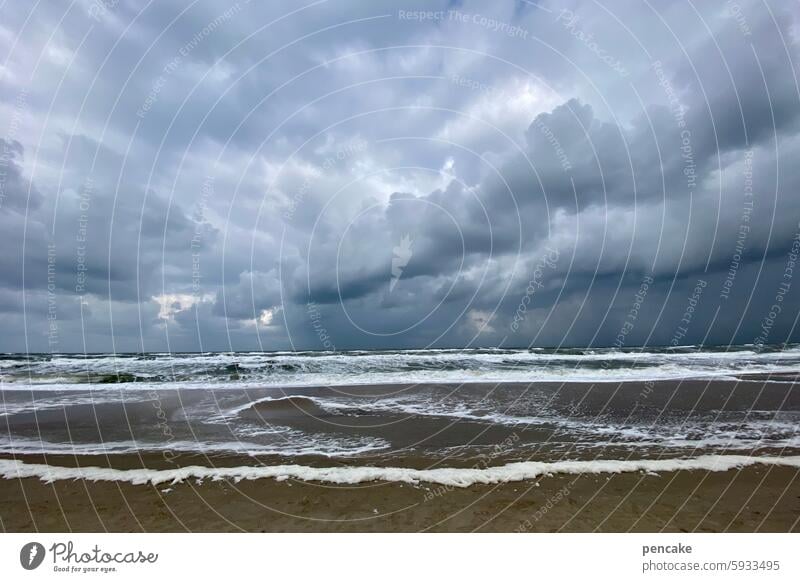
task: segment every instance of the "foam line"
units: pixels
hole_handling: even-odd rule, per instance
[[[189,479],[218,481],[225,480],[239,481],[272,478],[279,481],[292,479],[350,485],[374,481],[399,482],[413,484],[424,482],[455,487],[467,487],[473,485],[523,481],[551,474],[590,474],[623,473],[644,471],[651,473],[684,470],[702,470],[720,472],[754,465],[800,467],[800,456],[775,457],[732,455],[706,455],[693,458],[626,460],[584,460],[551,462],[520,462],[481,469],[461,468],[416,469],[395,467],[314,467],[299,465],[219,467],[190,466],[172,469],[141,469],[125,470],[97,467],[85,467],[79,468],[26,463],[20,460],[0,459],[0,476],[6,479],[37,478],[46,483],[79,479],[96,482],[120,482],[134,485],[176,483]]]

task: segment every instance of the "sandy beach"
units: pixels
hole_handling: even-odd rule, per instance
[[[268,479],[235,483],[226,481],[153,486],[111,482],[63,481],[48,484],[32,478],[0,480],[0,522],[4,531],[140,532],[211,531],[296,532],[415,532],[420,531],[481,532],[627,532],[712,532],[800,532],[800,471],[782,467],[753,467],[723,472],[692,471],[652,474],[636,473],[612,475],[556,475],[519,483],[455,488],[425,484],[414,485],[380,482],[348,486]],[[115,459],[115,464],[137,466],[142,458]],[[83,465],[97,466],[101,459],[81,459]],[[50,461],[66,464],[67,458]]]
[[[737,378],[613,382],[439,383],[246,388],[227,380],[202,389],[141,388],[139,383],[5,390],[0,456],[0,526],[5,531],[425,531],[572,532],[681,531],[798,531],[800,519],[800,454],[797,431],[800,396],[795,388],[796,374],[745,374]]]

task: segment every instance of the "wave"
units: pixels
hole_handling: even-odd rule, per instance
[[[233,454],[257,457],[273,456],[286,457],[318,456],[331,458],[360,456],[385,450],[390,446],[388,442],[376,437],[340,437],[302,434],[297,431],[282,430],[286,437],[279,442],[271,444],[264,444],[242,440],[209,442],[172,440],[159,443],[136,441],[115,441],[99,443],[62,443],[16,438],[0,443],[0,453],[11,454],[37,454],[83,456],[136,454],[165,452],[208,455],[219,454]]]
[[[287,414],[294,415],[301,413],[313,416],[324,416],[335,414],[355,415],[366,413],[367,409],[347,403],[338,402],[328,399],[298,395],[279,397],[266,397],[255,400],[221,413],[222,417],[244,416],[281,415]]]
[[[425,417],[522,428],[539,428],[563,432],[589,439],[580,442],[585,446],[633,445],[638,447],[751,449],[756,447],[774,449],[800,446],[799,415],[788,411],[750,411],[740,414],[713,411],[707,415],[688,419],[684,417],[670,421],[663,417],[660,422],[623,422],[599,417],[588,419],[561,414],[542,404],[527,404],[524,410],[535,414],[512,414],[509,406],[455,399],[433,399],[424,395],[377,398],[324,398],[308,396],[265,397],[221,413],[221,417],[265,418],[304,415],[316,417],[337,416],[380,416]]]
[[[398,467],[315,467],[299,465],[217,467],[190,466],[172,469],[134,469],[126,470],[98,467],[68,467],[28,463],[18,460],[0,459],[0,476],[6,479],[37,478],[46,483],[68,480],[102,481],[143,485],[177,484],[189,479],[218,481],[223,480],[241,481],[270,478],[280,481],[289,479],[347,485],[378,481],[403,483],[415,485],[423,482],[452,487],[463,488],[475,485],[488,485],[529,480],[548,475],[561,474],[581,475],[590,474],[613,474],[639,472],[655,473],[698,470],[720,472],[756,465],[800,468],[800,456],[780,457],[761,457],[734,455],[705,455],[693,458],[627,460],[598,460],[543,462],[520,462],[486,468],[452,468],[418,469]]]
[[[330,386],[359,384],[513,382],[608,382],[713,378],[733,380],[749,374],[797,374],[800,370],[800,348],[796,346],[740,347],[726,349],[702,348],[617,350],[607,349],[565,349],[559,350],[525,349],[412,350],[389,352],[352,351],[348,352],[303,352],[116,355],[112,354],[33,356],[21,354],[6,356],[0,363],[0,380],[3,390],[38,389],[77,389],[114,384],[133,390],[144,390],[164,387],[181,389],[219,387],[234,384],[242,386]]]
[[[326,409],[318,403],[317,399],[309,397],[294,395],[296,396],[276,397],[278,398],[269,397],[263,398],[243,406],[236,410],[236,414],[240,414],[245,417],[250,416],[261,417],[261,415],[272,416],[276,416],[295,415],[300,413],[312,416],[321,416],[327,413]]]

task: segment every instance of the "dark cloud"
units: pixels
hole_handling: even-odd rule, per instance
[[[740,2],[739,17],[712,3],[608,6],[579,1],[562,4],[443,2],[326,3],[301,7],[284,3],[182,6],[117,4],[99,15],[46,2],[29,15],[0,8],[0,43],[8,57],[0,69],[0,127],[13,129],[0,142],[0,321],[6,330],[0,350],[54,349],[48,323],[58,321],[58,349],[274,349],[320,347],[320,329],[339,348],[444,345],[614,344],[643,280],[653,280],[629,343],[670,343],[698,281],[703,281],[701,308],[680,340],[684,343],[753,342],[782,283],[790,283],[781,316],[770,329],[769,341],[796,340],[797,292],[791,268],[800,224],[800,100],[796,11],[781,2]],[[416,10],[444,11],[427,21],[407,17]]]
[[[42,196],[31,182],[24,177],[22,167],[24,160],[24,148],[20,141],[0,139],[0,211],[11,212],[24,215],[27,211],[35,211],[42,204]]]

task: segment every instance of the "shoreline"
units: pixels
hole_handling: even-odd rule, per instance
[[[116,481],[62,480],[47,484],[35,478],[0,479],[0,524],[4,531],[71,531],[75,532],[198,531],[342,532],[491,531],[501,532],[594,531],[694,531],[781,532],[800,531],[800,468],[754,465],[725,471],[683,470],[656,473],[568,474],[542,475],[526,481],[458,487],[425,483],[414,484],[382,481],[343,485],[304,481],[267,479],[234,481],[227,479],[139,485]]]
[[[773,380],[766,374],[757,380],[664,382],[473,384],[466,386],[431,384],[366,385],[288,390],[227,388],[218,392],[198,390],[163,392],[148,400],[127,398],[100,402],[73,397],[48,401],[49,394],[7,400],[3,425],[8,434],[7,448],[0,455],[0,526],[3,531],[389,531],[616,531],[800,531],[800,448],[796,437],[800,397],[793,381]],[[59,478],[48,484],[40,479],[51,474]],[[132,447],[102,451],[104,445]]]
[[[143,463],[141,468],[119,468],[108,466],[96,457],[89,457],[88,462],[70,463],[67,457],[60,462],[36,462],[18,458],[0,458],[0,478],[10,480],[37,479],[46,484],[67,481],[105,482],[152,486],[177,485],[193,480],[197,483],[227,481],[236,483],[262,480],[293,481],[326,485],[357,485],[375,483],[403,483],[415,486],[441,485],[450,488],[467,488],[474,485],[498,485],[527,482],[557,475],[607,475],[637,473],[654,476],[685,471],[702,471],[712,473],[736,471],[751,467],[786,468],[800,471],[800,455],[704,454],[688,457],[624,459],[592,458],[542,462],[529,460],[498,464],[478,462],[470,466],[440,466],[426,467],[418,460],[408,466],[356,463],[329,462],[327,466],[323,464],[308,465],[301,462],[269,464],[253,457],[237,462],[238,457],[230,457],[227,463],[181,464],[166,468],[155,468],[140,455],[135,456]],[[126,464],[133,465],[130,458]]]

